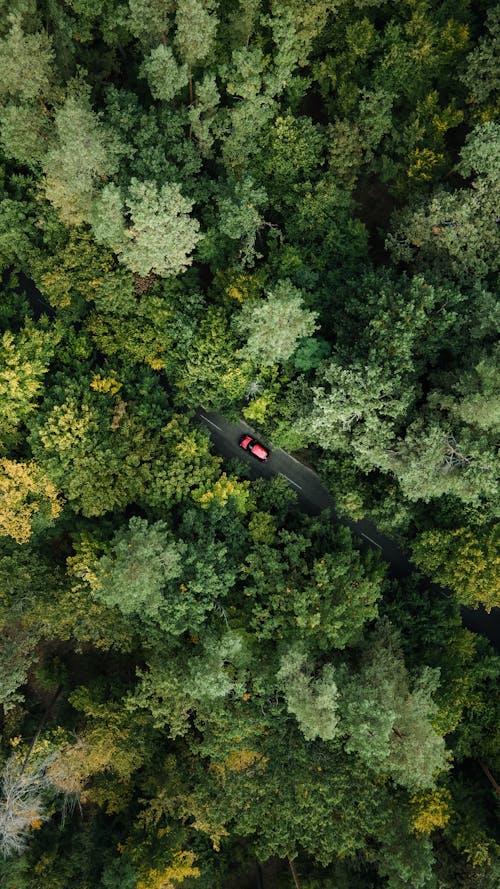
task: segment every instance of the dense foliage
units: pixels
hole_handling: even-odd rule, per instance
[[[0,876],[3,889],[208,889],[246,885],[258,860],[267,885],[313,889],[494,889],[500,878],[494,820],[499,793],[498,658],[487,639],[462,627],[459,606],[499,606],[496,451],[499,427],[497,311],[500,124],[498,115],[500,7],[490,0],[0,0],[0,705]],[[199,405],[249,422],[263,437],[315,467],[346,518],[368,517],[412,555],[416,572],[396,581],[374,551],[362,551],[348,529],[302,511],[284,477],[255,480],[241,460],[223,463],[194,414]]]

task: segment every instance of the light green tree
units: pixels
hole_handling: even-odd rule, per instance
[[[38,401],[44,389],[44,379],[62,333],[61,328],[41,324],[37,325],[28,321],[16,336],[7,330],[0,340],[0,453],[16,441],[19,428],[36,409]]]
[[[65,103],[55,113],[56,144],[47,153],[43,162],[45,196],[59,212],[62,221],[68,225],[79,225],[86,220],[99,185],[118,170],[119,160],[125,149],[116,134],[108,128],[91,108],[88,88],[79,86],[67,96]]]
[[[118,253],[119,259],[128,269],[144,277],[152,272],[163,277],[180,274],[192,263],[191,253],[202,237],[197,219],[190,215],[194,203],[183,196],[179,184],[166,182],[160,189],[152,182],[132,179],[125,200],[117,187],[111,184],[105,188],[95,202],[89,216],[97,240],[110,246]]]
[[[178,0],[176,7],[176,27],[175,44],[181,57],[188,69],[190,105],[193,101],[193,95],[192,68],[207,58],[213,49],[219,20],[215,14],[216,5],[215,0]]]
[[[285,361],[293,354],[302,338],[312,335],[318,327],[316,323],[317,314],[305,308],[303,292],[294,286],[290,281],[286,279],[278,282],[268,293],[266,301],[256,303],[248,301],[243,307],[235,323],[240,334],[247,337],[246,345],[240,354],[268,366]]]
[[[0,140],[6,156],[14,159],[19,163],[31,167],[37,168],[40,164],[49,147],[52,130],[52,124],[50,118],[37,102],[17,104],[9,102],[0,109]]]
[[[188,116],[193,135],[197,141],[199,149],[203,157],[211,157],[213,153],[213,147],[220,125],[217,112],[220,100],[220,96],[215,75],[207,73],[197,86],[197,102],[188,109]]]
[[[267,66],[267,62],[261,47],[250,45],[233,51],[230,63],[223,70],[226,83],[226,92],[237,100],[227,113],[224,125],[224,135],[221,151],[225,167],[234,174],[246,170],[250,158],[258,152],[259,146],[258,136],[270,121],[277,110],[277,101],[265,91],[264,77]]]
[[[488,109],[489,102],[494,107],[495,96],[500,88],[500,82],[497,61],[500,50],[500,11],[497,4],[486,11],[486,27],[476,46],[467,57],[467,69],[460,75],[460,79],[467,88],[474,103]]]
[[[116,533],[105,555],[100,558],[92,573],[92,591],[96,598],[109,606],[116,606],[125,614],[129,615],[133,614],[154,619],[164,603],[163,592],[168,581],[180,577],[182,570],[182,557],[185,551],[184,544],[175,544],[167,530],[167,526],[161,522],[151,524],[137,517],[133,517],[125,528]]]
[[[153,97],[162,101],[169,101],[188,84],[187,65],[178,64],[170,47],[162,44],[150,51],[140,67],[140,75],[147,79]]]
[[[499,268],[497,244],[497,210],[500,199],[500,186],[497,173],[500,155],[500,128],[497,123],[489,122],[475,128],[467,138],[457,170],[464,177],[474,176],[471,187],[458,189],[452,192],[439,189],[428,199],[394,214],[394,225],[386,243],[395,259],[414,263],[419,268],[429,267],[446,275],[450,274],[469,285],[497,272]]]
[[[355,752],[372,769],[379,773],[387,772],[395,782],[413,791],[422,787],[433,787],[438,774],[447,768],[447,757],[443,738],[437,734],[431,723],[438,709],[432,698],[438,685],[439,672],[426,667],[416,679],[410,680],[399,646],[397,636],[390,626],[383,624],[366,645],[359,671],[350,675],[344,670],[340,671],[337,682],[340,694],[339,707],[341,732],[348,735],[344,745],[347,752]]]
[[[306,740],[313,740],[318,737],[325,741],[334,739],[338,735],[339,721],[337,710],[338,691],[333,668],[329,665],[323,666],[320,675],[314,678],[304,652],[297,647],[291,649],[280,659],[280,668],[277,674],[278,685],[286,699],[288,711],[294,714]]]
[[[482,603],[488,612],[495,607],[500,607],[500,565],[498,528],[481,528],[477,530],[471,528],[463,527],[450,530],[432,530],[424,532],[416,538],[412,550],[416,563],[438,583],[453,590],[459,602],[473,608]]]
[[[11,96],[19,100],[28,100],[47,95],[50,91],[54,76],[54,53],[50,36],[44,30],[31,34],[23,32],[19,18],[15,18],[8,33],[0,41],[0,98]]]
[[[239,260],[244,265],[252,265],[256,256],[255,241],[257,234],[263,223],[262,209],[267,205],[267,194],[263,188],[256,187],[251,177],[246,177],[242,180],[234,183],[226,195],[222,194],[218,200],[220,217],[217,228],[230,238],[240,244]]]
[[[434,414],[427,423],[419,419],[409,425],[403,438],[385,452],[384,466],[396,475],[404,495],[411,501],[421,500],[427,502],[448,493],[466,503],[480,505],[481,501],[496,502],[498,487],[495,468],[496,456],[490,437],[479,436],[465,426],[454,433],[448,421]]]
[[[385,465],[387,451],[394,441],[394,428],[397,421],[402,419],[413,399],[413,390],[402,386],[400,380],[375,365],[364,367],[354,363],[347,369],[336,361],[332,361],[322,376],[329,388],[321,386],[314,389],[314,399],[312,411],[305,418],[298,421],[297,427],[300,432],[326,449],[348,452],[354,455],[357,463],[363,468],[369,469],[375,465]]]
[[[202,319],[187,351],[185,364],[181,369],[176,383],[178,390],[184,401],[194,407],[200,404],[213,408],[224,409],[243,399],[252,378],[253,373],[251,362],[237,359],[237,339],[228,328],[228,319],[225,312],[215,307],[210,307]]]
[[[125,20],[126,27],[134,37],[138,38],[145,49],[151,49],[158,44],[159,40],[165,41],[169,32],[171,24],[170,17],[176,6],[175,0],[128,0],[128,13]]]

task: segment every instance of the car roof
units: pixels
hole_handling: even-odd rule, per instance
[[[267,457],[269,453],[268,450],[261,445],[257,443],[255,443],[252,448],[252,453],[257,455],[258,456],[263,457]]]

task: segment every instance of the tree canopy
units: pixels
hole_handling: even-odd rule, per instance
[[[265,889],[498,889],[500,848],[494,826],[500,780],[498,693],[499,656],[488,637],[498,639],[498,227],[500,142],[498,57],[500,6],[493,0],[128,0],[0,0],[0,883],[3,889],[229,889],[254,883],[256,861]],[[248,427],[272,454],[264,468],[237,444]],[[370,537],[375,525],[395,560],[388,566]],[[288,476],[283,448],[311,489]]]

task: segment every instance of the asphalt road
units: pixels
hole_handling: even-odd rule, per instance
[[[405,577],[413,570],[413,566],[405,554],[393,540],[380,533],[373,523],[366,519],[356,522],[337,515],[334,500],[325,488],[316,473],[281,449],[272,449],[268,463],[262,464],[239,447],[239,439],[244,432],[251,432],[267,447],[267,442],[243,421],[236,424],[230,423],[219,413],[199,408],[196,413],[196,418],[208,428],[215,448],[222,457],[239,459],[249,464],[251,478],[271,478],[278,474],[284,476],[291,488],[296,491],[301,508],[310,516],[328,510],[333,522],[349,527],[359,537],[361,549],[373,548],[379,551],[382,558],[389,563],[389,574],[396,578]],[[482,609],[474,610],[462,607],[462,619],[465,626],[474,632],[485,634],[492,642],[500,651],[500,609],[493,609],[489,615]],[[443,595],[450,595],[443,590]]]

